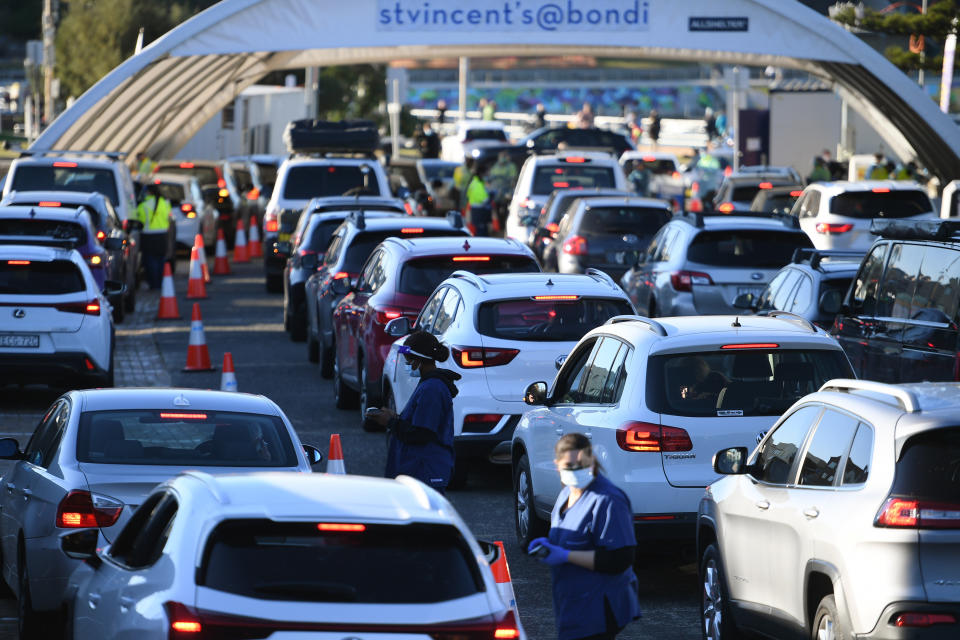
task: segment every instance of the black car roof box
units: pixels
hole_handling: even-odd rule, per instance
[[[938,219],[922,220],[882,219],[872,219],[870,232],[884,238],[909,240],[913,239],[926,240],[953,240],[960,236],[960,220],[942,220]]]
[[[380,146],[380,135],[374,122],[367,120],[348,120],[336,122],[308,119],[291,121],[287,126],[283,135],[284,142],[291,153],[359,153],[372,155]]]

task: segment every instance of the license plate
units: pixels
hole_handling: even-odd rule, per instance
[[[290,239],[291,234],[289,233],[278,233],[277,241],[280,242],[288,242]]]
[[[39,347],[39,335],[0,335],[0,347],[30,347],[35,348]]]

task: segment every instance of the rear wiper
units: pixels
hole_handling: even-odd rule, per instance
[[[309,596],[319,601],[328,601],[351,602],[357,599],[357,588],[342,583],[293,582],[278,582],[255,586],[254,591],[265,594],[276,595]]]

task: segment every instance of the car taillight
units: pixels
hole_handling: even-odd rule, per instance
[[[616,439],[619,447],[625,451],[638,452],[679,452],[692,450],[692,443],[688,433],[682,428],[664,426],[643,422],[628,422],[616,431]]]
[[[559,224],[555,223],[556,222],[551,222],[546,225],[544,228],[552,234],[554,234],[559,231]]]
[[[348,272],[340,271],[341,272],[336,272],[332,277],[333,280],[338,280],[343,279],[350,278],[350,274]]]
[[[100,301],[95,299],[87,302],[77,302],[57,304],[53,306],[59,311],[71,313],[78,313],[90,315],[99,316],[101,311]]]
[[[97,240],[102,242],[105,238],[106,234],[103,230],[99,230],[98,232],[97,230],[96,236]]]
[[[725,202],[720,204],[717,208],[718,211],[725,214],[728,214],[734,211],[734,205],[729,202]]]
[[[815,227],[817,232],[826,234],[829,233],[844,233],[849,231],[853,228],[853,224],[841,224],[819,223]]]
[[[733,170],[732,166],[728,166],[723,170],[724,176],[729,176],[732,174]]]
[[[103,260],[102,254],[96,253],[92,254],[83,255],[89,265],[92,267],[101,267]]]
[[[403,205],[407,215],[413,215],[414,213],[412,206],[410,203],[405,201]]]
[[[801,196],[803,192],[801,191],[803,190],[793,190],[795,191],[791,191],[789,195],[792,197],[797,198]]]
[[[188,203],[185,203],[180,206],[181,211],[187,216],[185,217],[192,219],[196,217],[196,213],[192,204]]]
[[[711,285],[714,283],[708,273],[685,271],[679,271],[671,274],[670,279],[671,285],[675,291],[682,292],[692,292],[693,285]]]
[[[587,255],[587,242],[585,238],[579,235],[575,235],[568,238],[564,243],[562,247],[563,252],[572,255]]]
[[[302,248],[298,250],[298,255],[302,256],[309,255],[319,255],[317,251],[303,248]]]
[[[278,215],[276,211],[268,211],[264,217],[264,228],[265,232],[278,232]]]
[[[59,503],[56,515],[56,526],[60,528],[78,528],[109,527],[116,523],[123,508],[123,503],[108,497],[82,490],[72,490]]]
[[[960,529],[960,503],[949,503],[907,499],[892,497],[886,500],[880,509],[875,519],[874,526],[893,528]]]
[[[375,308],[376,314],[376,321],[378,324],[385,325],[390,321],[402,317],[404,314],[403,310],[395,308],[381,307],[379,308]]]
[[[681,179],[681,173],[677,171],[673,171],[671,175],[672,179],[677,180]]]
[[[758,186],[759,189],[764,190],[772,189],[774,185],[770,182],[760,182]]]
[[[478,347],[455,347],[451,349],[455,361],[461,368],[474,368],[500,366],[507,364],[513,360],[520,351],[516,349],[497,349]]]
[[[502,417],[502,414],[469,414],[464,417],[465,431],[476,431],[476,429],[467,429],[466,427],[467,423],[473,427],[480,427],[484,430],[488,431],[494,427],[499,422]]]
[[[947,613],[907,612],[897,614],[893,621],[894,626],[899,627],[927,627],[942,624],[956,624],[957,620],[953,614]]]

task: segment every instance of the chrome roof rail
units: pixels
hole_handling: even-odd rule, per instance
[[[899,401],[905,411],[909,413],[914,413],[921,410],[918,398],[912,391],[894,385],[873,381],[850,379],[834,379],[826,382],[818,391],[838,391],[842,392],[863,391],[891,397]]]
[[[810,331],[814,333],[818,331],[817,327],[809,320],[800,315],[790,312],[779,310],[768,310],[757,315],[774,318],[782,318],[788,320],[797,322],[801,324]]]
[[[612,278],[607,273],[595,268],[588,268],[584,271],[586,275],[594,278],[601,282],[607,283],[612,288],[615,290],[620,290],[620,288]]]
[[[453,272],[450,277],[455,278],[461,278],[477,287],[482,292],[487,292],[486,282],[479,276],[471,272],[463,270],[458,270]]]
[[[648,328],[659,336],[666,337],[668,334],[664,326],[655,320],[647,317],[636,315],[619,315],[608,319],[603,326],[635,321],[644,324]]]

